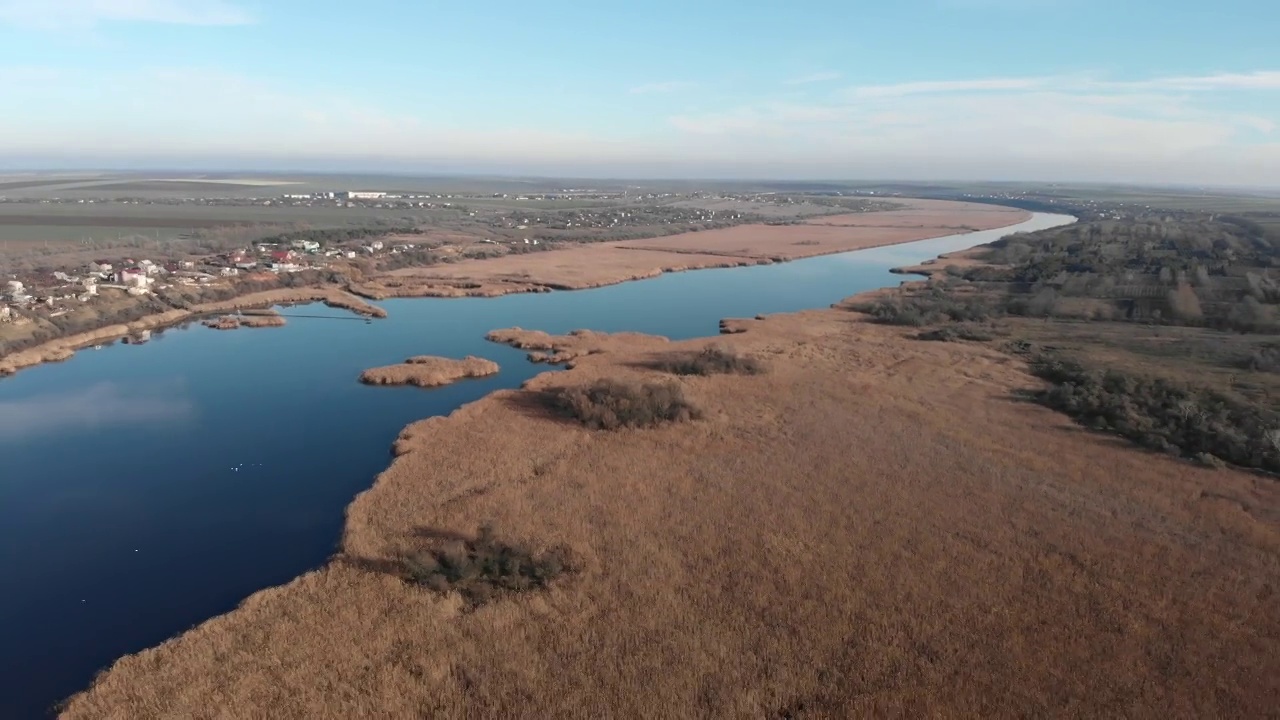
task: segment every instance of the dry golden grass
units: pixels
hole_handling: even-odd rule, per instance
[[[645,240],[581,244],[558,250],[461,261],[439,266],[399,269],[378,275],[357,286],[358,292],[371,297],[428,297],[492,296],[557,289],[583,289],[652,277],[668,272],[749,265],[855,250],[1016,224],[1028,219],[1031,213],[1011,208],[948,201],[901,199],[902,209],[870,213],[822,217],[803,224],[783,226],[745,225],[725,229],[686,233]]]
[[[501,392],[442,418],[413,423],[398,441],[399,458],[349,508],[341,557],[323,569],[249,598],[243,606],[157,648],[121,660],[65,710],[69,718],[634,717],[857,717],[902,716],[1261,717],[1274,713],[1280,693],[1280,486],[1266,477],[1197,467],[1083,431],[1047,409],[1011,398],[1033,382],[1019,362],[980,345],[911,341],[907,330],[866,324],[854,313],[827,310],[732,324],[746,332],[714,341],[770,361],[768,375],[671,378],[705,414],[701,421],[641,430],[597,432],[555,417],[528,399],[550,388],[605,379],[653,380],[643,366],[673,351],[696,351],[711,341],[664,344],[579,358],[576,370],[537,377],[526,390]],[[471,611],[458,595],[444,597],[407,584],[385,568],[432,537],[470,531],[494,522],[498,537],[542,551],[563,543],[573,550],[579,571],[541,591],[504,599]]]
[[[242,328],[257,328],[280,327],[287,325],[285,319],[274,311],[265,312],[259,309],[253,312],[242,315],[228,315],[206,320],[203,324],[207,327],[220,330],[230,330]]]
[[[358,286],[360,293],[375,297],[438,297],[491,296],[561,289],[585,289],[658,276],[666,272],[754,265],[757,260],[708,255],[670,252],[638,253],[622,249],[615,243],[591,243],[556,250],[479,259],[468,259],[449,264],[396,270],[378,275]]]
[[[373,385],[411,385],[424,388],[432,388],[447,385],[461,379],[485,377],[496,374],[500,371],[499,365],[490,360],[473,356],[468,356],[460,360],[433,356],[417,356],[406,359],[405,363],[365,370],[359,378],[362,383]]]
[[[819,217],[799,225],[781,226],[748,225],[651,239],[615,243],[620,247],[671,252],[700,253],[750,258],[790,259],[862,249],[968,232],[1009,226],[1028,220],[1032,213],[1012,208],[940,200],[894,199],[905,207],[897,210]]]
[[[630,332],[606,333],[582,329],[572,331],[565,335],[552,335],[545,332],[515,327],[490,331],[485,337],[489,341],[508,345],[516,349],[529,350],[527,357],[532,362],[555,364],[567,364],[572,367],[572,361],[582,356],[612,352],[622,352],[662,346],[667,342],[666,338]]]

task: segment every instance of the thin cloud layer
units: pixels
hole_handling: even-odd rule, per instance
[[[106,22],[137,22],[205,26],[227,26],[251,24],[255,19],[245,10],[222,0],[0,0],[0,23],[26,28],[51,30],[89,27]]]
[[[832,71],[822,71],[791,78],[785,82],[789,85],[805,85],[828,82],[839,80],[842,76],[840,73]]]
[[[647,94],[668,93],[692,89],[696,84],[690,81],[676,80],[678,81],[668,81],[649,83],[644,84],[630,88],[629,92],[632,94]]]

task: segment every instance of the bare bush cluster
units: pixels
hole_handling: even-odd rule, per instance
[[[682,387],[671,383],[638,383],[604,379],[584,387],[565,387],[550,392],[549,402],[556,409],[593,429],[647,428],[670,422],[683,422],[695,419],[700,416],[698,409],[686,399]]]
[[[939,328],[923,332],[916,336],[918,340],[945,342],[959,342],[963,341],[976,342],[986,342],[994,339],[995,335],[991,331],[979,326],[968,324],[958,324],[954,325],[945,325]]]
[[[1116,433],[1148,448],[1193,458],[1209,455],[1239,466],[1280,473],[1280,417],[1274,409],[1228,397],[1208,389],[1188,386],[1161,378],[1149,378],[1113,370],[1095,370],[1074,362],[1045,357],[1032,363],[1034,373],[1052,384],[1037,396],[1039,401],[1094,429]]]
[[[949,321],[962,322],[976,322],[985,321],[1002,314],[985,299],[974,297],[956,297],[938,288],[906,297],[855,306],[855,310],[871,315],[875,322],[884,324],[921,327]]]
[[[544,588],[554,579],[574,569],[573,553],[566,546],[558,546],[539,554],[523,544],[511,544],[498,539],[492,526],[481,526],[475,538],[442,541],[427,549],[403,557],[404,570],[407,581],[440,593],[459,592],[471,606],[478,606],[506,595]]]
[[[768,371],[762,360],[721,347],[713,346],[696,353],[674,354],[660,359],[655,365],[655,369],[678,375],[696,375],[703,376],[725,374],[758,375]]]

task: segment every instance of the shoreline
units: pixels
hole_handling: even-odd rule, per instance
[[[0,380],[24,369],[70,359],[77,351],[144,331],[162,330],[210,316],[244,309],[321,302],[369,317],[386,317],[386,311],[363,300],[493,297],[521,294],[584,290],[650,279],[677,272],[755,266],[853,252],[1010,227],[1026,222],[1035,214],[1015,208],[948,201],[924,201],[903,197],[907,211],[938,205],[961,206],[992,215],[1009,215],[1007,223],[957,233],[954,225],[939,226],[936,232],[918,232],[931,228],[872,225],[848,226],[835,223],[839,218],[881,216],[888,211],[848,216],[824,216],[806,224],[781,226],[740,226],[728,229],[686,233],[650,239],[586,244],[533,254],[469,260],[450,265],[405,269],[417,273],[483,266],[488,279],[428,282],[402,294],[371,286],[367,282],[266,290],[200,305],[188,310],[174,309],[128,322],[59,338],[0,357]],[[763,228],[791,232],[841,229],[915,231],[901,238],[861,240],[853,247],[808,250],[814,245],[787,245],[787,253],[775,256],[718,254],[670,248],[681,243],[699,243],[746,230],[757,231]],[[637,256],[685,258],[703,258],[703,262],[661,263],[646,270],[625,272],[590,281],[560,282],[532,277],[521,280],[509,279],[494,265],[514,258],[543,260],[545,255],[556,261],[577,260],[580,266],[591,266],[596,257],[611,250],[635,252]]]
[[[1194,496],[1192,488],[1253,488],[1251,477],[1232,471],[1213,472],[1082,434],[1058,413],[1001,399],[1035,383],[1019,363],[985,347],[908,341],[902,329],[876,325],[838,308],[884,289],[855,294],[828,308],[725,321],[736,334],[679,341],[636,335],[604,353],[584,354],[569,372],[541,372],[520,388],[495,391],[444,416],[415,421],[400,431],[389,466],[348,505],[338,553],[324,566],[248,597],[237,607],[145,651],[119,659],[65,707],[68,718],[124,712],[142,702],[174,714],[204,693],[260,706],[238,709],[251,715],[289,701],[300,714],[370,707],[369,686],[351,696],[301,692],[318,678],[332,686],[350,681],[354,661],[386,664],[380,678],[392,680],[404,642],[424,653],[409,685],[397,680],[382,709],[430,708],[438,715],[501,710],[509,700],[538,715],[607,706],[672,710],[704,702],[723,714],[756,714],[796,705],[840,716],[914,707],[922,715],[945,708],[983,714],[1050,712],[1058,678],[1075,677],[1078,702],[1100,691],[1099,703],[1127,697],[1131,706],[1205,707],[1250,654],[1248,642],[1222,661],[1215,638],[1237,630],[1229,616],[1186,617],[1181,598],[1261,608],[1267,595],[1223,591],[1275,544],[1207,504],[1166,500]],[[778,376],[681,379],[708,408],[704,421],[652,430],[594,433],[531,413],[521,400],[555,385],[609,377],[647,377],[638,360],[726,341],[773,360]],[[585,556],[583,573],[548,591],[464,614],[456,599],[419,591],[380,571],[404,549],[406,531],[467,532],[491,518],[512,535],[545,545],[570,541]],[[768,668],[843,668],[846,662],[884,662],[888,668],[922,652],[933,659],[901,691],[853,694],[850,706],[829,698],[832,683]],[[1169,689],[1160,682],[1163,655],[1151,665],[1138,662],[1148,632],[1191,638],[1177,667],[1198,667],[1212,678]],[[749,553],[732,555],[747,584],[725,586],[682,568],[715,561],[714,542],[731,530]],[[680,661],[699,664],[703,685],[660,687],[638,681]],[[1167,592],[1171,584],[1184,588],[1173,616],[1131,610],[1149,607],[1137,584]],[[1262,708],[1270,675],[1260,672],[1229,700]],[[886,467],[838,459],[854,437]],[[254,671],[273,678],[253,699],[234,693]],[[769,609],[778,627],[755,624],[761,594],[779,599]],[[1106,610],[1097,624],[1073,605],[1075,595]],[[676,624],[661,642],[643,642],[660,618]],[[630,577],[656,565],[666,582],[636,584]],[[318,637],[334,653],[319,663],[305,638]],[[817,602],[793,589],[822,582],[833,576]],[[1091,651],[1104,639],[1122,647],[1108,660]],[[1113,614],[1142,631],[1112,636]],[[1023,633],[1048,629],[1054,643],[1026,643]],[[174,701],[194,676],[202,678],[201,691]],[[1002,569],[1010,562],[1030,573],[1030,585]],[[809,564],[826,569],[822,576],[786,574]],[[858,640],[859,656],[846,661],[845,636]],[[663,458],[658,478],[645,472],[656,453]],[[794,448],[791,428],[798,422],[806,447]],[[927,470],[949,467],[945,487]],[[762,513],[780,529],[758,533]],[[542,515],[568,504],[559,523]],[[706,657],[698,648],[721,647],[724,657]],[[590,658],[579,650],[584,637],[594,638]],[[702,509],[728,504],[713,520]],[[1055,626],[1068,612],[1078,627]],[[529,349],[556,339],[532,336]],[[1097,525],[1097,538],[1076,524]],[[1155,552],[1168,563],[1144,563]],[[981,625],[981,638],[963,631]]]
[[[333,570],[343,570],[361,564],[370,552],[378,552],[353,535],[352,518],[357,508],[378,492],[385,477],[407,462],[403,458],[422,448],[435,431],[497,407],[510,407],[511,401],[577,369],[581,360],[607,363],[616,370],[633,369],[627,358],[718,345],[721,341],[738,342],[752,339],[749,332],[763,323],[823,314],[850,315],[848,303],[896,289],[895,286],[869,290],[846,297],[826,308],[819,307],[795,312],[760,315],[753,318],[723,317],[719,323],[720,333],[675,342],[664,336],[627,331],[612,333],[584,330],[574,331],[562,336],[518,328],[492,329],[484,336],[487,341],[526,351],[528,361],[553,366],[527,380],[518,388],[499,389],[459,406],[447,415],[419,419],[404,425],[389,445],[390,461],[367,488],[356,494],[344,508],[344,520],[336,551],[327,562],[279,585],[263,588],[245,597],[234,610],[209,618],[153,647],[119,658],[101,670],[90,685],[64,701],[69,708],[79,698],[93,692],[100,680],[109,676],[122,661],[149,656],[208,626],[222,623],[252,607],[272,602],[298,584],[313,581]]]
[[[242,310],[270,308],[275,305],[309,304],[315,302],[347,310],[366,317],[386,317],[385,311],[336,286],[320,286],[304,288],[282,288],[255,292],[226,300],[200,304],[190,309],[175,309],[141,318],[132,322],[113,325],[48,341],[0,358],[0,380],[21,370],[47,363],[60,362],[70,359],[78,351],[95,345],[114,341],[139,333],[166,329],[205,318]]]

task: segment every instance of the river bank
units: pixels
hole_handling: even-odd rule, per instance
[[[252,293],[227,300],[200,304],[187,309],[176,309],[145,317],[130,323],[113,325],[52,340],[37,346],[10,354],[0,359],[0,377],[11,375],[22,369],[45,363],[65,361],[73,356],[77,350],[113,341],[136,334],[164,329],[205,317],[251,309],[259,309],[272,306],[321,302],[331,307],[342,308],[367,317],[386,317],[386,311],[334,286],[322,286],[313,288],[284,288]],[[274,321],[255,320],[248,323],[275,327]]]
[[[446,265],[397,270],[340,287],[284,288],[257,292],[224,301],[200,304],[185,310],[175,309],[134,321],[55,339],[0,358],[0,378],[40,363],[66,361],[78,350],[146,331],[154,331],[211,315],[278,304],[321,302],[372,317],[385,317],[385,311],[360,299],[494,297],[512,294],[588,289],[650,278],[673,272],[758,265],[900,244],[953,234],[1009,227],[1026,221],[1032,214],[1019,209],[971,203],[901,198],[902,209],[850,215],[824,216],[800,224],[775,226],[752,225],[633,241],[581,244],[559,250],[462,261]]]
[[[198,714],[213,703],[232,715],[287,717],[381,714],[552,716],[571,714],[856,715],[899,714],[1144,714],[1247,716],[1267,713],[1280,675],[1273,652],[1280,622],[1271,612],[1280,492],[1244,473],[1203,469],[1080,431],[1060,415],[1010,398],[1037,384],[1020,361],[981,345],[916,342],[907,330],[874,325],[848,310],[828,309],[726,322],[733,335],[676,342],[653,336],[595,336],[567,373],[550,373],[405,429],[396,444],[397,459],[349,506],[340,555],[332,562],[152,650],[122,659],[66,708],[67,717]],[[564,543],[583,559],[580,571],[546,592],[524,595],[465,612],[458,598],[414,588],[393,575],[399,558],[427,537],[466,535],[491,522],[503,538],[544,548]],[[676,381],[701,410],[702,420],[645,431],[591,432],[549,415],[534,401],[539,393],[605,378]],[[767,375],[673,378],[647,369],[672,352],[694,352],[713,343],[768,361]],[[512,330],[493,338],[555,353],[569,350],[565,338]]]
[[[849,215],[825,216],[797,224],[781,225],[747,225],[640,240],[578,244],[569,248],[462,261],[426,267],[394,270],[351,285],[351,291],[374,300],[398,297],[495,297],[512,294],[589,289],[684,271],[754,266],[915,242],[926,239],[1007,227],[1027,221],[1032,214],[1018,209],[972,203],[896,198],[902,209]]]

